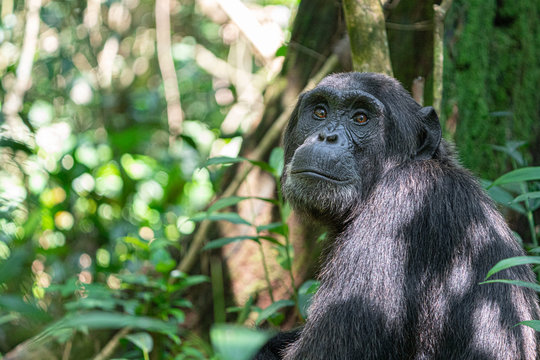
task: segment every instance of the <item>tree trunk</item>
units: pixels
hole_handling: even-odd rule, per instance
[[[350,41],[354,70],[364,72],[377,72],[386,74],[391,76],[393,75],[388,46],[383,10],[379,0],[344,0],[343,5]]]

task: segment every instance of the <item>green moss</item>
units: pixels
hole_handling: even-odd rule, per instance
[[[457,106],[458,112],[457,125],[455,133],[447,132],[447,136],[453,137],[457,145],[464,165],[483,177],[493,178],[507,170],[507,158],[491,149],[490,144],[503,144],[509,140],[517,140],[534,141],[539,132],[538,119],[540,99],[538,89],[540,62],[540,24],[534,19],[538,19],[539,6],[537,2],[516,2],[508,0],[477,0],[473,1],[457,0],[448,15],[446,24],[447,32],[447,45],[445,63],[444,95],[446,119],[451,115],[453,105]]]

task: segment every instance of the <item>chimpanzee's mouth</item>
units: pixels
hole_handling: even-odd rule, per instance
[[[318,178],[323,180],[342,183],[351,181],[347,179],[341,179],[322,171],[310,168],[308,169],[293,169],[291,172],[292,175],[297,175],[309,177]]]

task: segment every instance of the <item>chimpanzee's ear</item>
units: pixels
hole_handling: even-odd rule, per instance
[[[438,117],[434,109],[430,106],[424,107],[419,110],[419,116],[422,120],[423,129],[418,139],[417,151],[415,158],[420,160],[432,158],[439,146],[441,139],[441,128]]]

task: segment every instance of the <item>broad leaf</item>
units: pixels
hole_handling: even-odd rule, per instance
[[[532,328],[536,331],[540,332],[540,320],[530,320],[526,321],[523,321],[518,324],[528,326]]]
[[[141,333],[129,334],[123,337],[125,338],[131,342],[145,353],[147,354],[152,351],[153,347],[153,340],[151,336],[147,333],[145,332],[139,332]]]
[[[236,325],[219,324],[213,326],[210,332],[210,336],[212,344],[216,352],[220,355],[220,359],[227,360],[250,360],[265,343],[269,338],[273,336],[274,333],[259,331]]]
[[[526,168],[521,168],[507,173],[503,175],[494,181],[491,186],[517,182],[529,181],[534,180],[540,180],[540,167],[524,167]]]
[[[265,320],[269,317],[274,314],[281,309],[285,307],[294,306],[295,302],[291,300],[280,300],[273,303],[269,306],[260,312],[259,316],[256,321],[256,322],[257,327],[259,325]]]

